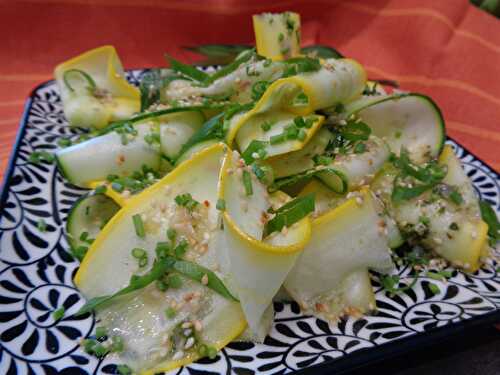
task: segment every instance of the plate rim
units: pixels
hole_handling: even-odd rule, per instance
[[[377,346],[361,349],[338,358],[292,372],[298,375],[312,375],[329,374],[333,371],[338,374],[343,374],[372,365],[388,359],[395,358],[422,348],[429,344],[433,344],[464,333],[474,327],[490,325],[500,322],[500,307],[496,310],[458,322],[453,322],[441,327],[434,328],[427,331],[415,333],[405,337],[395,339]],[[2,212],[4,204],[8,197],[9,183],[15,168],[15,162],[18,156],[22,140],[26,133],[27,119],[37,91],[56,82],[52,79],[42,82],[32,88],[26,99],[16,135],[9,157],[0,188],[0,216]],[[453,141],[489,169],[499,179],[500,174],[486,162],[460,143],[448,136],[445,138]],[[145,71],[153,68],[138,68],[136,69],[128,69],[125,71]]]

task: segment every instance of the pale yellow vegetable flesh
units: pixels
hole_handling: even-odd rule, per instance
[[[216,209],[218,176],[225,149],[223,144],[217,144],[196,154],[157,183],[136,196],[110,220],[97,237],[85,257],[75,278],[75,283],[86,298],[112,294],[127,284],[131,275],[139,271],[137,261],[131,254],[131,249],[137,247],[145,249],[151,262],[155,258],[155,243],[166,240],[166,229],[177,222],[177,212],[174,196],[189,193],[204,206],[200,210],[201,220],[197,225],[198,229],[211,233],[217,225],[218,213]],[[245,318],[238,303],[228,300],[199,283],[184,279],[181,289],[169,289],[163,294],[154,288],[154,284],[136,293],[123,297],[112,306],[97,312],[102,324],[109,328],[112,333],[121,335],[125,342],[125,350],[119,357],[135,370],[146,370],[145,375],[172,369],[196,360],[200,356],[194,351],[189,351],[179,360],[174,360],[162,338],[170,334],[175,325],[182,321],[199,319],[204,327],[200,334],[205,343],[220,349],[240,334],[246,326]],[[194,310],[179,310],[175,318],[167,319],[164,311],[171,306],[171,300],[184,301],[183,296],[199,292],[203,308],[198,313]],[[189,247],[187,256],[195,257],[195,262],[211,269],[215,269],[217,262],[212,236],[207,250],[198,256],[194,248]],[[135,214],[145,215],[143,219],[146,235],[140,239],[136,234],[132,218]],[[181,228],[177,233],[183,233]]]
[[[140,111],[140,94],[137,88],[127,82],[121,62],[113,46],[105,46],[91,50],[58,65],[55,69],[54,73],[62,98],[65,115],[73,126],[102,128],[112,121],[130,118],[136,112]],[[81,70],[88,74],[95,82],[98,90],[104,94],[102,99],[91,95],[87,89],[88,84],[85,80],[79,79],[80,85],[75,85],[72,92],[63,81],[64,73],[72,69]]]
[[[369,268],[382,272],[390,271],[393,266],[385,233],[381,229],[381,219],[378,214],[376,203],[368,189],[364,189],[356,196],[312,221],[312,236],[310,241],[285,280],[284,287],[299,304],[304,312],[312,313],[329,320],[335,320],[350,308],[361,308],[365,311],[374,307],[372,290],[367,284],[364,272]]]
[[[255,36],[257,52],[260,55],[273,60],[278,61],[286,59],[290,57],[298,56],[300,53],[300,43],[301,39],[300,34],[300,15],[292,12],[287,12],[278,14],[266,13],[252,16]]]
[[[244,229],[246,225],[239,226],[247,221],[256,221],[261,224],[263,230],[264,223],[259,219],[266,213],[239,207],[242,203],[238,198],[240,191],[239,185],[233,181],[233,176],[236,174],[232,156],[227,156],[224,161],[219,188],[219,198],[224,199],[226,208],[223,214],[224,229],[221,235],[224,240],[219,242],[218,252],[224,274],[230,274],[229,284],[237,294],[251,331],[254,335],[262,340],[267,333],[269,328],[266,322],[265,313],[272,303],[272,299],[278,291],[300,252],[310,239],[310,226],[309,219],[305,218],[290,227],[287,231],[273,234],[264,239],[254,237],[256,233],[247,233]],[[269,203],[273,204],[272,200],[280,200],[282,205],[288,199],[285,193],[279,193],[274,197],[269,197]],[[268,193],[264,190],[255,189],[253,194],[261,194],[257,201],[263,201]]]

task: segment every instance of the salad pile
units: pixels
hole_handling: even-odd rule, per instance
[[[55,158],[62,175],[73,185],[93,189],[76,203],[67,218],[67,234],[73,255],[82,262],[74,280],[87,302],[77,314],[95,313],[99,323],[94,335],[81,342],[86,351],[100,357],[111,353],[120,357],[119,373],[141,372],[147,374],[170,370],[206,356],[212,357],[232,340],[263,341],[273,322],[273,299],[296,300],[302,311],[333,323],[343,316],[368,313],[377,309],[371,280],[375,279],[391,294],[413,287],[391,273],[395,262],[409,264],[415,272],[438,278],[449,277],[455,268],[474,273],[489,255],[489,248],[499,237],[499,225],[493,209],[476,198],[474,189],[452,149],[445,145],[445,124],[438,106],[427,95],[405,93],[369,80],[361,64],[324,47],[300,49],[300,15],[288,12],[280,14],[265,13],[253,17],[257,48],[243,48],[233,61],[218,69],[202,70],[166,55],[169,67],[149,70],[142,76],[139,88],[128,83],[115,48],[108,46],[94,49],[57,66],[55,72],[68,124],[83,129],[80,136],[62,140]]]

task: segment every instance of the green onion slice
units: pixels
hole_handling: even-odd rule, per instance
[[[93,298],[86,303],[74,316],[79,316],[92,311],[102,306],[111,302],[119,297],[144,288],[164,276],[165,273],[172,268],[175,262],[175,259],[171,257],[166,257],[156,261],[149,272],[141,276],[133,275],[130,280],[129,285],[115,293],[111,295],[102,296]]]
[[[63,74],[63,81],[66,86],[71,92],[75,91],[73,87],[71,86],[70,81],[70,76],[76,74],[77,74],[82,77],[87,81],[88,85],[87,89],[91,92],[93,92],[97,87],[95,82],[93,79],[89,74],[82,70],[78,69],[72,69],[65,71]]]
[[[287,203],[275,211],[275,217],[267,222],[264,231],[264,237],[265,237],[274,232],[281,231],[283,227],[289,227],[302,219],[314,211],[315,207],[315,194],[311,193],[302,197],[298,197]]]
[[[204,275],[207,275],[208,279],[207,287],[213,290],[222,296],[230,300],[239,301],[236,297],[231,294],[231,293],[217,275],[212,271],[206,268],[195,263],[183,260],[175,261],[174,269],[181,274],[190,279],[201,283]]]
[[[136,233],[138,237],[143,238],[145,237],[145,231],[144,224],[143,222],[140,214],[134,214],[132,218],[135,230]]]

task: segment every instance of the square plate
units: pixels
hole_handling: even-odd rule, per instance
[[[79,341],[92,332],[95,323],[93,317],[74,318],[70,315],[85,303],[72,281],[79,264],[69,254],[64,232],[66,216],[74,201],[87,192],[64,181],[54,164],[31,164],[27,160],[33,150],[55,151],[59,137],[77,138],[80,132],[67,126],[56,84],[51,81],[38,86],[28,99],[0,199],[0,374],[116,374],[115,358],[97,359],[80,350]],[[335,327],[313,317],[301,315],[297,303],[275,303],[275,324],[264,344],[233,343],[224,348],[214,360],[204,359],[187,367],[170,372],[174,374],[279,374],[295,372],[317,374],[343,370],[395,355],[459,331],[469,325],[493,323],[500,320],[500,264],[491,259],[483,268],[471,276],[456,270],[446,283],[421,276],[412,289],[392,297],[385,293],[374,278],[378,311],[376,315],[345,319]],[[449,140],[473,183],[478,195],[500,212],[500,179],[498,174],[462,147]],[[52,312],[61,306],[65,307],[68,316],[57,322],[53,321]],[[146,70],[128,71],[128,79],[136,85]],[[409,280],[409,269],[401,266],[397,271],[403,280]],[[47,231],[41,234],[36,224],[42,217],[47,224]],[[441,292],[435,296],[429,288],[430,283],[438,285]]]

